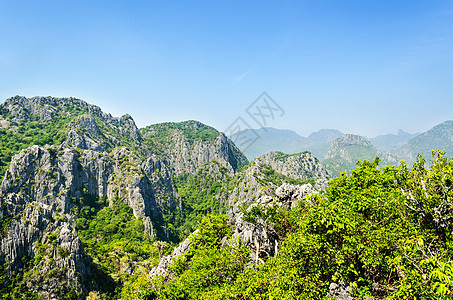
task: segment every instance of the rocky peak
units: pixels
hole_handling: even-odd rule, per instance
[[[343,148],[349,146],[360,146],[373,149],[375,148],[370,141],[365,138],[361,136],[350,134],[345,134],[345,135],[337,139],[332,143],[326,156],[325,159],[329,159],[334,157],[338,155],[338,151]]]
[[[176,123],[167,123],[155,124],[142,129],[140,131],[144,139],[153,146],[150,151],[165,161],[175,176],[186,174],[191,175],[195,175],[198,169],[202,167],[203,165],[212,161],[216,161],[227,169],[228,174],[232,176],[238,168],[247,163],[247,160],[240,150],[223,134],[211,127],[194,120]]]
[[[306,180],[313,178],[328,180],[330,176],[323,166],[313,154],[309,152],[305,152],[294,154],[285,154],[281,152],[272,151],[255,159],[255,163],[259,165],[270,165],[276,172],[294,179]]]

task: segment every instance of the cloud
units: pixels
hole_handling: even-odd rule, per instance
[[[233,83],[235,84],[239,84],[243,79],[254,71],[254,69],[251,69],[247,71],[234,78],[234,79]]]

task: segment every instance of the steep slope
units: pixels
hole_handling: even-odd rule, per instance
[[[270,151],[279,151],[292,154],[304,151],[309,151],[319,158],[323,158],[327,152],[331,142],[344,134],[337,130],[329,129],[322,129],[316,132],[312,133],[307,137],[303,137],[291,130],[285,130],[267,127],[256,129],[247,129],[242,131],[237,135],[252,140],[257,140],[252,144],[242,149],[249,160],[251,160]],[[240,142],[237,146],[241,147]]]
[[[400,129],[396,135],[394,134],[389,134],[376,136],[375,138],[370,138],[370,140],[378,149],[387,151],[391,151],[401,147],[407,143],[410,140],[415,137],[419,135],[419,133],[412,134],[404,131]]]
[[[164,123],[151,125],[140,130],[144,139],[149,145],[150,151],[165,161],[171,169],[175,176],[186,174],[194,175],[198,168],[211,161],[216,161],[226,168],[231,176],[237,170],[248,162],[240,150],[222,133],[211,127],[192,120],[178,123]]]
[[[0,290],[11,297],[39,295],[44,298],[56,298],[83,299],[90,291],[114,298],[148,268],[154,264],[160,249],[152,243],[154,239],[167,240],[188,235],[175,225],[185,222],[179,218],[188,215],[188,207],[203,208],[194,210],[195,216],[213,211],[198,199],[188,202],[187,192],[180,198],[178,191],[189,187],[202,191],[208,188],[206,180],[210,175],[212,196],[216,197],[217,187],[224,178],[233,176],[247,160],[231,141],[214,129],[195,121],[159,124],[143,129],[148,135],[143,139],[132,118],[127,115],[117,119],[82,100],[71,98],[36,97],[30,98],[16,96],[0,104],[1,174],[3,178],[0,193],[0,231],[2,238],[0,252]],[[158,135],[149,134],[152,128],[160,128]]]
[[[333,129],[322,129],[318,131],[313,133],[311,133],[308,137],[309,144],[306,148],[306,150],[312,152],[316,157],[320,159],[324,159],[324,158],[327,153],[332,142],[336,139],[344,135],[344,134],[337,130]]]
[[[300,201],[304,200],[309,194],[319,192],[325,188],[330,177],[324,167],[311,153],[307,152],[290,155],[274,151],[258,157],[232,178],[230,178],[226,185],[220,186],[217,195],[223,201],[227,201],[228,225],[231,229],[231,237],[221,236],[223,244],[228,245],[228,239],[232,244],[240,240],[246,248],[242,250],[255,262],[266,260],[275,255],[284,236],[266,217],[267,210],[271,213],[274,209],[282,207],[289,208],[293,207]],[[195,231],[190,237],[184,241],[169,255],[161,259],[160,263],[151,270],[150,277],[156,277],[162,274],[168,281],[175,271],[168,266],[186,255],[190,255],[191,248],[199,233]]]
[[[101,151],[109,151],[118,146],[125,146],[132,150],[137,150],[141,143],[141,137],[133,119],[128,115],[118,118],[113,117],[109,114],[103,113],[99,107],[87,103],[79,99],[71,98],[37,97],[29,98],[17,96],[8,99],[0,105],[0,116],[3,125],[0,129],[1,134],[0,159],[0,177],[4,174],[12,156],[28,146],[36,145],[43,146],[47,144]]]
[[[453,121],[447,121],[440,124],[410,140],[407,144],[395,150],[394,153],[409,164],[414,163],[418,154],[421,154],[424,158],[428,160],[430,159],[432,150],[442,149],[446,151],[446,156],[453,156]]]
[[[398,160],[393,156],[390,153],[381,151],[374,147],[372,143],[365,138],[360,136],[349,134],[347,134],[342,137],[335,140],[330,147],[323,163],[328,171],[330,171],[334,177],[339,176],[341,172],[345,171],[348,173],[356,167],[356,162],[365,160],[372,161],[378,156],[381,161],[381,165],[393,164],[397,164]]]
[[[84,253],[77,231],[83,230],[85,217],[106,205],[113,207],[118,201],[126,204],[132,208],[133,216],[145,225],[142,230],[151,237],[160,231],[161,235],[165,233],[163,228],[154,228],[152,220],[162,214],[152,182],[143,170],[139,160],[124,148],[114,150],[109,154],[90,150],[68,149],[58,150],[54,147],[44,148],[33,146],[14,156],[0,188],[0,214],[3,222],[8,219],[8,226],[3,230],[4,237],[1,242],[0,265],[7,262],[5,272],[11,276],[27,271],[24,277],[29,291],[38,293],[43,297],[47,297],[59,290],[63,293],[68,293],[72,290],[77,294],[86,294],[87,290],[101,284],[101,282],[90,282],[88,275],[93,273],[90,269],[95,267]],[[78,280],[76,274],[82,277]],[[40,274],[47,274],[44,278]]]

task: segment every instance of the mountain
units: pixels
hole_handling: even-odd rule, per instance
[[[447,188],[452,180],[452,161],[444,158],[431,167],[408,169],[404,164],[397,168],[378,169],[376,161],[360,165],[351,175],[333,179],[327,168],[336,176],[343,170],[350,172],[358,159],[372,160],[378,154],[386,165],[395,161],[393,156],[374,147],[371,142],[360,136],[345,135],[333,141],[323,164],[309,151],[287,154],[272,150],[249,162],[232,141],[214,128],[194,120],[156,124],[138,130],[131,116],[114,117],[80,99],[44,97],[25,98],[16,96],[0,104],[0,169],[3,175],[0,187],[0,296],[5,299],[248,299],[256,298],[289,299],[357,298],[371,296],[381,299],[416,294],[437,300],[450,293],[450,279],[444,273],[450,267],[452,207]],[[441,124],[426,134],[431,142],[450,136],[450,124]],[[323,130],[304,139],[318,145],[329,142],[338,132]]]
[[[409,164],[413,164],[420,153],[427,161],[431,158],[431,152],[438,149],[446,151],[446,156],[452,157],[453,153],[453,121],[446,121],[415,137],[411,139],[403,146],[395,150],[394,153]]]
[[[393,156],[388,152],[384,152],[379,150],[369,141],[365,138],[357,135],[347,134],[335,140],[331,145],[323,163],[325,165],[326,169],[330,171],[334,177],[339,176],[341,172],[345,171],[349,174],[356,166],[357,161],[361,161],[365,160],[372,161],[378,156],[381,161],[381,165],[393,164],[397,164],[398,162],[397,158]]]
[[[200,195],[193,204],[185,195],[185,188],[192,192],[206,188],[208,178],[213,178],[214,192],[220,187],[223,179],[233,176],[248,161],[236,146],[224,135],[213,128],[196,121],[156,124],[139,130],[129,114],[118,118],[105,113],[98,107],[76,98],[30,97],[14,96],[0,105],[0,174],[3,178],[0,190],[0,233],[2,237],[0,247],[0,287],[2,292],[12,291],[11,297],[39,295],[44,298],[62,298],[64,293],[71,299],[88,295],[89,291],[112,293],[121,284],[120,277],[124,279],[154,260],[152,240],[177,241],[196,228],[196,216],[210,212],[219,213],[219,207],[210,207],[216,201],[216,193]],[[203,183],[194,187],[190,185],[202,174]],[[129,257],[146,254],[145,258],[135,262]],[[2,289],[13,284],[11,289]],[[110,256],[114,250],[117,256]]]
[[[98,107],[76,98],[30,97],[15,96],[0,104],[0,174],[2,178],[0,190],[0,293],[7,298],[22,298],[83,299],[87,296],[111,299],[124,298],[136,294],[141,287],[138,282],[148,282],[147,270],[158,264],[160,256],[170,249],[169,245],[183,240],[195,230],[201,217],[210,214],[228,213],[233,223],[237,224],[235,235],[243,237],[245,232],[252,239],[246,246],[263,258],[261,251],[275,246],[261,237],[261,245],[257,249],[251,241],[268,231],[250,231],[248,225],[237,215],[242,212],[238,205],[251,205],[261,196],[273,197],[277,193],[283,200],[290,191],[294,192],[294,199],[301,199],[309,192],[327,187],[328,174],[322,164],[309,152],[288,155],[278,152],[268,153],[249,164],[245,156],[224,134],[209,126],[193,120],[183,122],[155,124],[139,129],[130,115],[115,117],[105,113]]]
[[[316,157],[320,159],[324,159],[332,142],[343,135],[340,131],[333,129],[322,129],[309,135],[308,138],[309,143],[306,150],[312,152]]]
[[[329,129],[322,129],[317,132],[311,134],[307,137],[303,137],[291,130],[285,130],[267,127],[256,129],[247,129],[240,132],[236,135],[248,140],[255,140],[254,144],[242,146],[239,142],[238,147],[242,150],[249,160],[252,160],[257,157],[271,151],[280,151],[286,153],[297,153],[303,151],[311,151],[317,157],[322,159],[326,154],[331,142],[344,134],[337,130]]]
[[[409,140],[419,135],[419,133],[411,134],[404,131],[400,129],[396,135],[394,134],[389,134],[376,136],[375,138],[370,138],[370,141],[379,149],[387,151],[391,151],[401,147],[406,144]]]
[[[149,151],[167,162],[175,175],[180,175],[188,173],[193,175],[197,169],[201,167],[206,163],[215,160],[228,169],[230,176],[239,168],[248,163],[241,151],[222,133],[211,127],[193,120],[175,123],[163,123],[151,125],[144,128],[140,129],[140,133],[144,140],[148,145]]]

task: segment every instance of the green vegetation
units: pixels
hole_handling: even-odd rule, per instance
[[[346,153],[349,158],[344,158],[338,156],[324,160],[323,163],[328,171],[332,172],[332,177],[338,177],[343,172],[350,174],[353,169],[357,166],[356,162],[365,160],[372,161],[375,157],[379,155],[379,151],[375,148],[370,147],[366,146],[356,145],[348,145],[342,147],[343,152]],[[381,165],[390,165],[392,164],[386,161],[381,161]]]
[[[89,200],[82,208],[76,221],[76,226],[79,236],[85,247],[85,252],[92,258],[96,268],[92,278],[101,285],[101,290],[108,299],[116,299],[120,293],[124,293],[121,289],[126,288],[130,291],[135,290],[130,285],[147,274],[152,266],[158,263],[159,257],[157,253],[157,249],[153,244],[151,239],[145,236],[145,232],[143,222],[133,216],[132,210],[124,201],[119,199],[114,202],[113,206],[109,207],[102,207],[103,199],[96,201]],[[135,287],[139,289],[140,285]]]
[[[11,215],[7,215],[0,218],[0,238],[2,238],[6,237],[7,233],[8,233],[12,218],[12,216]]]
[[[220,241],[223,236],[229,236],[231,232],[231,228],[226,224],[227,216],[223,215],[209,215],[202,219],[199,226],[200,231],[192,237],[193,244],[189,253],[182,256],[171,266],[171,270],[178,276],[174,279],[167,283],[162,280],[154,282],[158,289],[151,290],[150,299],[211,299],[222,293],[222,288],[230,283],[235,281],[238,275],[244,272],[246,265],[249,261],[249,250],[239,241],[223,246],[221,245]]]
[[[159,155],[163,155],[168,149],[169,145],[173,143],[172,138],[173,135],[178,132],[184,135],[187,141],[192,144],[196,141],[201,141],[213,143],[220,133],[215,129],[199,122],[191,120],[192,121],[176,122],[169,122],[156,124],[140,129],[140,132],[144,139],[149,145],[153,152]]]
[[[223,196],[226,190],[217,179],[210,175],[207,169],[201,168],[195,176],[182,175],[174,178],[173,181],[180,197],[182,205],[181,209],[164,211],[165,216],[163,221],[170,240],[174,242],[178,242],[184,239],[196,229],[198,223],[202,217],[208,214],[215,214],[224,213],[226,209]],[[226,170],[221,166],[219,167],[226,177]],[[217,164],[215,161],[210,163]]]
[[[265,165],[261,171],[263,175],[264,173],[264,178],[257,178],[258,182],[260,182],[263,186],[267,186],[270,182],[271,183],[277,186],[281,185],[285,182],[291,184],[297,185],[301,185],[309,183],[314,184],[316,178],[311,178],[307,180],[295,179],[281,174],[275,171],[271,166],[267,165]]]
[[[424,161],[420,159],[410,171],[406,166],[377,168],[379,160],[362,162],[349,176],[344,175],[331,182],[330,188],[322,195],[314,195],[311,202],[300,202],[296,209],[290,210],[279,208],[266,217],[276,225],[280,224],[280,232],[285,234],[284,243],[276,256],[270,258],[263,264],[251,264],[247,257],[241,256],[240,243],[222,247],[219,243],[221,236],[228,235],[228,229],[221,221],[221,216],[204,218],[199,227],[201,238],[210,241],[193,247],[190,253],[180,258],[172,267],[175,277],[167,283],[158,280],[151,292],[159,299],[321,299],[327,294],[329,283],[344,280],[353,285],[355,297],[373,296],[379,298],[387,297],[391,299],[449,299],[453,294],[452,232],[453,218],[453,160],[444,158],[441,152],[435,152],[432,166],[427,170],[424,166]]]
[[[52,145],[60,145],[66,138],[67,125],[76,117],[78,111],[74,111],[66,118],[62,118],[54,119],[50,122],[46,123],[39,122],[36,116],[32,116],[32,120],[19,124],[17,130],[10,128],[6,128],[0,129],[0,178],[3,178],[11,160],[12,156],[20,152],[21,150],[33,145],[43,146],[47,144]]]

